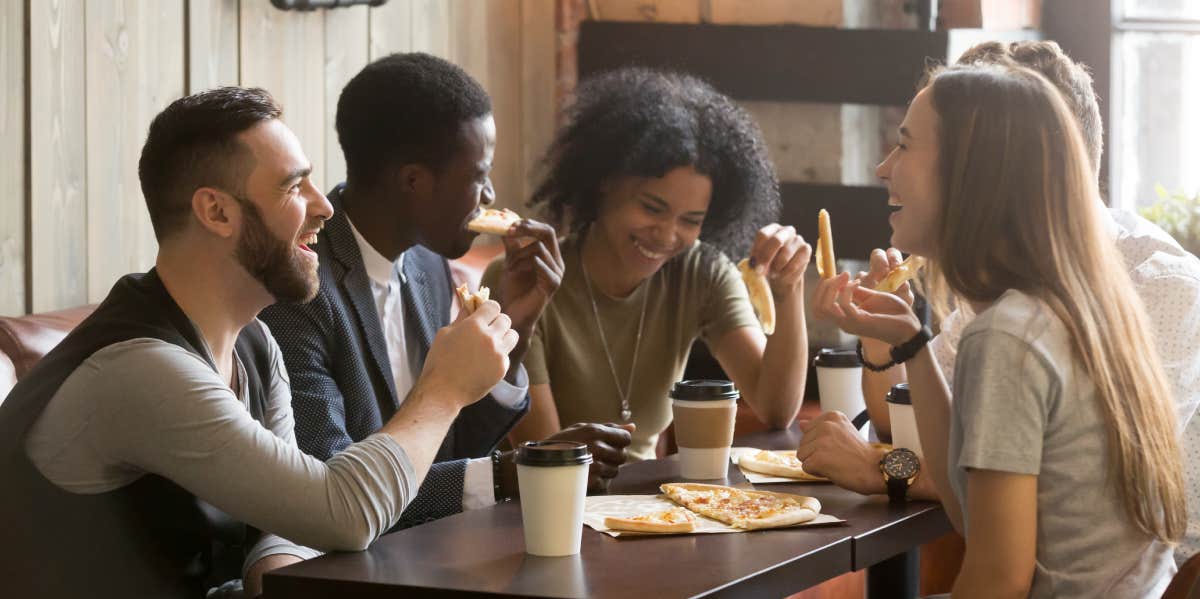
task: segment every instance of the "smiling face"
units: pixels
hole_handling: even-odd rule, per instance
[[[929,257],[935,249],[937,216],[942,202],[938,158],[938,118],[932,104],[931,89],[927,88],[916,94],[900,127],[898,144],[877,168],[877,175],[886,182],[889,194],[889,204],[895,210],[888,220],[893,230],[890,244],[904,252]]]
[[[432,189],[431,209],[423,212],[426,217],[421,226],[421,239],[423,244],[443,256],[452,259],[460,257],[469,250],[476,234],[467,230],[466,225],[479,211],[495,203],[495,192],[490,176],[496,143],[496,128],[493,116],[489,114],[466,122],[460,126],[455,156],[437,173]]]
[[[674,168],[661,178],[624,177],[607,184],[592,231],[599,234],[616,261],[610,267],[641,280],[649,277],[666,262],[692,245],[698,238],[711,200],[712,183],[710,178],[689,166]]]
[[[265,288],[278,302],[301,302],[313,299],[319,287],[317,254],[308,246],[316,241],[323,222],[332,215],[332,206],[309,178],[312,168],[296,137],[281,121],[270,119],[238,135],[253,157],[254,168],[246,179],[243,198],[237,198],[242,210],[242,221],[236,244],[235,255],[239,264]]]

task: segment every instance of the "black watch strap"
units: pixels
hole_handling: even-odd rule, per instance
[[[908,479],[888,477],[886,482],[889,501],[893,503],[906,503],[909,484]]]

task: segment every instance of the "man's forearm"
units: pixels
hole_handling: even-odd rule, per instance
[[[439,396],[442,392],[435,389],[427,389],[418,383],[393,417],[382,427],[381,432],[389,435],[404,449],[414,469],[414,473],[419,481],[424,479],[448,430],[460,411],[458,406],[466,403],[459,399]]]

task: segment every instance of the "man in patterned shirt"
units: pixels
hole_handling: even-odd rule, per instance
[[[1200,261],[1154,224],[1130,212],[1110,208],[1112,235],[1152,322],[1154,339],[1174,395],[1189,498],[1189,523],[1186,536],[1176,550],[1176,561],[1181,563],[1200,549],[1200,420],[1192,418],[1200,401]],[[1015,64],[1035,69],[1055,85],[1078,118],[1097,177],[1102,149],[1102,122],[1091,78],[1085,67],[1071,60],[1053,41],[1011,43],[986,42],[969,49],[957,62]],[[806,434],[797,451],[807,471],[824,474],[841,486],[866,494],[887,492],[877,466],[885,451],[866,444],[858,437],[844,415],[830,412],[802,425]],[[880,373],[863,372],[863,390],[874,427],[884,437],[890,436],[890,421],[884,397],[892,385],[906,381],[903,364]],[[958,341],[974,315],[959,306],[942,322],[940,334],[929,343],[932,352],[948,383],[952,385]],[[872,286],[901,260],[898,250],[875,250],[871,257],[871,272],[864,277],[864,284]],[[881,341],[863,338],[863,358],[872,363],[887,363],[890,347]],[[930,477],[917,477],[907,493],[914,498],[938,499]]]

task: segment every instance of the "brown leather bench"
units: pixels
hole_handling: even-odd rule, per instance
[[[7,396],[18,380],[30,371],[35,363],[60,342],[66,335],[95,309],[95,305],[86,305],[63,310],[16,317],[0,317],[0,402]]]

